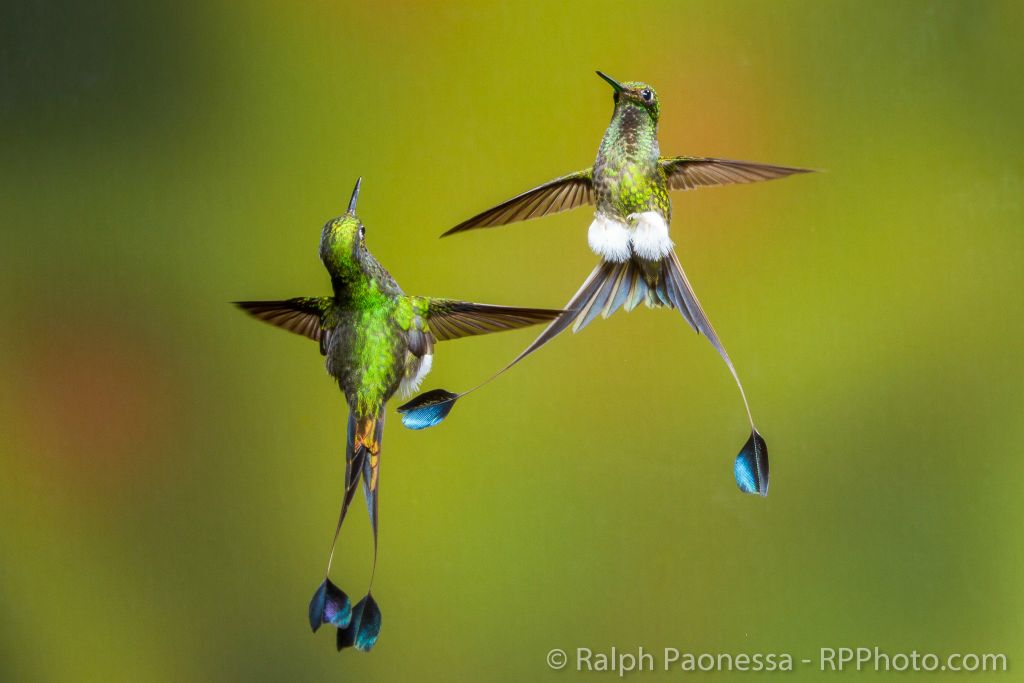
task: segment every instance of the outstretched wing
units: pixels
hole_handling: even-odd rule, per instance
[[[659,159],[659,164],[665,171],[669,188],[675,190],[686,190],[704,186],[750,183],[780,178],[795,174],[813,172],[812,169],[780,166],[753,162],[711,158],[683,156]]]
[[[441,235],[445,236],[472,229],[499,226],[543,216],[579,207],[585,204],[594,204],[594,198],[591,167],[561,177],[527,191],[471,218],[459,224]]]
[[[330,299],[318,297],[301,297],[279,301],[251,301],[233,302],[240,308],[256,318],[273,325],[321,343],[321,351],[324,352],[323,325],[329,306]]]
[[[439,341],[521,328],[555,319],[564,311],[557,309],[538,309],[480,304],[454,300],[416,297],[414,306],[421,311],[426,320],[428,331]]]

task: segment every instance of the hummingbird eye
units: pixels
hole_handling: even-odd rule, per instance
[[[364,239],[365,235],[365,227],[361,225],[360,226],[358,230],[358,233],[360,240]]]
[[[645,89],[641,91],[642,98],[647,102],[652,101],[653,97],[653,92],[649,89]]]

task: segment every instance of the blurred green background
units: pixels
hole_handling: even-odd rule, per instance
[[[1024,163],[1024,7],[1020,2],[440,3],[134,3],[25,2],[7,7],[0,28],[0,226],[0,377],[0,680],[547,680],[550,648],[678,648],[695,652],[785,652],[816,659],[820,647],[878,646],[888,651],[1003,652],[1017,671],[1024,656],[1021,515]],[[675,194],[674,238],[691,280],[739,369],[771,451],[772,489],[767,500],[739,494],[730,470],[747,431],[737,391],[717,354],[673,313],[640,309],[568,334],[465,403],[439,429],[410,433],[391,412],[382,473],[382,545],[375,592],[385,614],[381,640],[372,654],[335,653],[331,635],[310,635],[304,610],[321,574],[339,500],[346,409],[313,344],[248,319],[227,301],[325,294],[330,286],[315,253],[323,221],[342,212],[356,176],[365,176],[360,208],[369,246],[408,292],[516,305],[559,306],[575,291],[596,260],[585,246],[588,211],[438,241],[440,231],[520,190],[591,163],[611,110],[610,90],[592,72],[599,68],[618,78],[648,80],[661,94],[663,153],[721,156],[826,169],[827,173],[768,183]],[[504,363],[533,338],[534,329],[442,344],[426,387],[466,388]],[[343,531],[334,577],[356,597],[368,574],[369,526],[358,507]],[[787,680],[818,680],[816,667],[799,665]]]

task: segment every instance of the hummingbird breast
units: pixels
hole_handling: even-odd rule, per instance
[[[594,164],[593,179],[597,212],[622,220],[633,214],[648,211],[658,211],[668,220],[670,216],[666,180],[658,164],[660,153],[655,125],[645,113],[639,113],[631,107],[621,114],[617,113],[606,132]]]
[[[618,219],[626,219],[629,215],[650,211],[658,211],[667,221],[670,217],[671,208],[668,198],[666,182],[660,173],[656,163],[650,165],[644,161],[636,161],[628,160],[613,160],[602,165],[595,164],[594,181],[597,211]]]
[[[659,151],[654,124],[627,112],[614,118],[606,133],[595,162],[593,174],[596,210],[588,235],[588,241],[593,251],[607,261],[620,262],[633,258],[649,261],[660,261],[674,248],[667,231],[672,209],[668,197],[666,177],[658,165]]]

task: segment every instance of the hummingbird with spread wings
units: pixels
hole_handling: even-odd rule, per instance
[[[365,242],[365,229],[355,212],[361,181],[356,182],[347,212],[323,225],[318,255],[331,277],[333,296],[306,297],[277,301],[249,301],[235,303],[255,318],[316,341],[325,360],[327,372],[338,382],[349,408],[343,497],[324,578],[309,605],[310,624],[314,632],[324,623],[336,627],[337,650],[351,646],[367,652],[376,642],[381,628],[381,612],[371,592],[377,555],[379,472],[386,402],[397,392],[414,393],[431,369],[435,342],[519,328],[556,319],[563,311],[488,305],[404,294],[395,280],[367,249]],[[373,535],[373,561],[368,592],[354,607],[345,593],[328,578],[340,528],[361,480]]]
[[[810,171],[806,169],[726,159],[688,156],[661,157],[657,135],[661,108],[656,91],[643,82],[619,82],[598,71],[598,75],[613,88],[614,111],[592,166],[560,177],[524,192],[449,229],[444,236],[481,228],[491,228],[589,205],[596,207],[588,233],[588,244],[601,261],[565,307],[566,311],[549,325],[538,338],[506,367],[475,388],[458,394],[439,389],[424,393],[398,409],[406,426],[415,429],[433,426],[445,418],[459,398],[478,389],[570,327],[578,333],[599,315],[606,318],[622,307],[628,312],[640,304],[676,309],[696,332],[703,334],[722,357],[739,388],[752,433],[734,462],[734,475],[741,491],[767,495],[769,473],[767,447],[755,426],[744,390],[730,357],[703,310],[683,270],[668,231],[673,211],[668,192],[708,186],[758,182]]]

